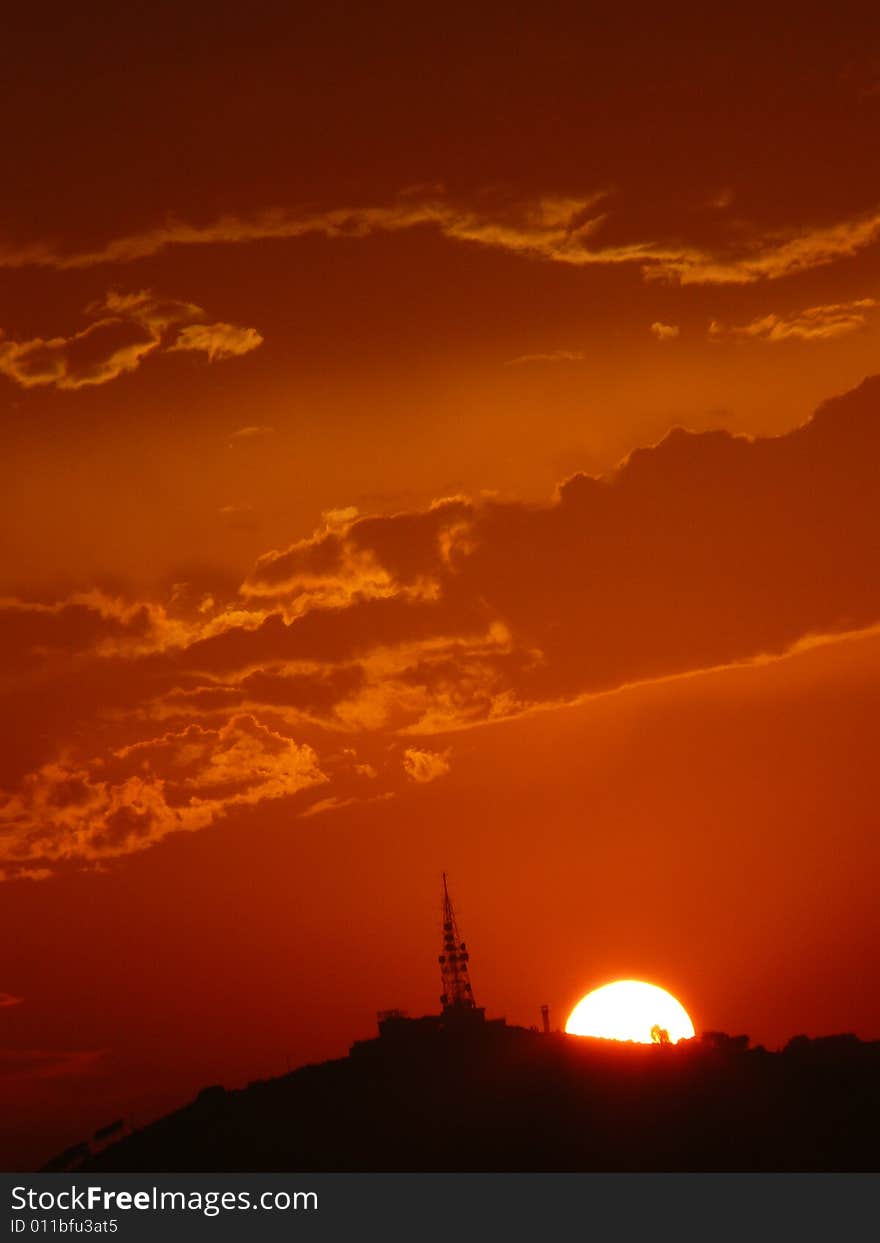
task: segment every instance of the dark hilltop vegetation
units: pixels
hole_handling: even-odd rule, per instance
[[[864,1043],[854,1036],[795,1037],[780,1053],[749,1047],[748,1038],[711,1033],[681,1044],[637,1045],[536,1032],[493,1022],[464,1031],[444,1031],[415,1019],[398,1033],[354,1045],[349,1057],[301,1069],[230,1092],[218,1085],[204,1089],[192,1103],[95,1151],[84,1146],[59,1157],[46,1168],[112,1171],[742,1171],[875,1170],[880,1167],[880,1042]]]

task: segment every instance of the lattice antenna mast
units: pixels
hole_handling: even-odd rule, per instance
[[[466,945],[460,938],[453,907],[448,890],[446,873],[443,873],[443,899],[442,908],[443,930],[443,952],[439,957],[443,990],[441,1000],[444,1013],[451,1011],[474,1010],[475,1006],[468,970],[469,956]]]

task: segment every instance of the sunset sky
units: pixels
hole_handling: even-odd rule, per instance
[[[548,5],[518,17],[506,6],[171,4],[96,5],[5,15],[0,61],[5,124],[0,218],[0,688],[0,1165],[33,1164],[119,1115],[144,1121],[215,1081],[233,1085],[335,1055],[372,1030],[377,1008],[437,1009],[440,872],[449,872],[480,1005],[529,1026],[546,1001],[557,1025],[589,988],[630,975],[670,989],[702,1029],[722,1029],[776,1047],[798,1032],[880,1036],[877,727],[880,699],[880,200],[880,19],[864,5],[708,7]]]

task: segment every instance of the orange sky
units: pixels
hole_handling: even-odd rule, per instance
[[[744,1032],[774,1047],[799,1031],[879,1036],[875,724],[880,703],[880,379],[880,184],[873,154],[880,111],[879,21],[854,4],[816,13],[628,10],[618,18],[558,4],[522,20],[500,6],[473,10],[269,5],[155,6],[149,19],[100,4],[62,16],[50,29],[17,14],[2,47],[5,187],[0,226],[0,699],[0,1085],[13,1123],[0,1162],[33,1162],[119,1114],[147,1118],[212,1080],[233,1084],[344,1051],[383,1005],[435,1008],[439,872],[450,871],[481,1005],[528,1025],[547,1001],[559,1023],[583,991],[620,975],[670,987],[702,1027]]]

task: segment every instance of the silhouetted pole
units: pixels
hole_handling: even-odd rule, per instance
[[[544,1003],[541,1007],[542,1024],[543,1032],[546,1036],[550,1034],[549,1006]]]

